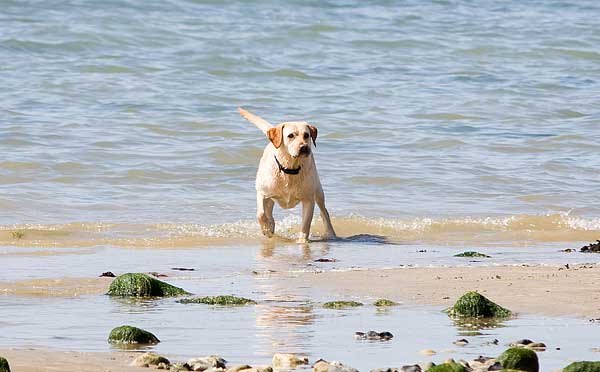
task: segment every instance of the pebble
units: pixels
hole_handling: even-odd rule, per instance
[[[468,344],[469,343],[468,340],[464,339],[459,339],[453,342],[453,344],[460,346],[464,346]]]
[[[299,365],[308,365],[308,358],[303,356],[300,357],[295,354],[287,353],[277,353],[273,355],[272,364],[273,369],[282,369],[295,368]]]
[[[239,372],[239,371],[252,369],[253,368],[249,365],[243,364],[245,365],[238,365],[230,368],[225,372]]]
[[[532,343],[533,343],[533,341],[528,339],[520,339],[510,344],[510,346],[521,346],[528,345]]]
[[[424,349],[419,352],[420,354],[429,356],[430,355],[434,355],[438,353],[434,350],[430,349]]]
[[[117,276],[113,273],[109,271],[105,272],[104,272],[98,277],[115,277]]]
[[[361,340],[384,340],[384,341],[392,339],[394,337],[392,333],[390,332],[384,331],[382,332],[370,331],[366,333],[362,332],[355,332],[355,338]]]
[[[222,370],[226,369],[226,360],[219,356],[215,355],[211,355],[206,357],[194,358],[190,359],[187,363],[190,367],[192,371]]]
[[[336,361],[327,362],[327,361],[321,359],[314,364],[313,368],[313,372],[357,372],[359,371],[355,368],[345,365],[340,362]]]
[[[168,359],[155,353],[151,352],[147,352],[140,355],[134,360],[130,364],[131,366],[144,367],[148,367],[151,365],[158,365],[162,363],[166,365],[171,365]]]

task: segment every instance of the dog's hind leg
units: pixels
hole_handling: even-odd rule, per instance
[[[269,238],[273,236],[275,228],[275,222],[273,216],[274,201],[272,199],[268,198],[261,194],[257,194],[257,218],[259,223],[261,227],[262,233]]]
[[[325,237],[328,239],[334,239],[337,237],[331,222],[330,216],[325,206],[325,200],[323,190],[319,189],[316,194],[316,202],[320,210],[321,215],[324,225],[326,229],[326,233]]]

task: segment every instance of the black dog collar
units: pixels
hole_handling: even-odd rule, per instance
[[[300,172],[301,168],[299,165],[299,167],[295,169],[291,169],[283,167],[276,157],[275,155],[274,157],[276,162],[279,168],[279,170],[286,174],[295,175],[296,175]]]

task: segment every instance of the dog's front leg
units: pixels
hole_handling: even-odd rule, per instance
[[[275,227],[275,222],[273,216],[274,201],[271,199],[266,197],[258,192],[257,197],[257,218],[259,223],[261,227],[262,233],[269,238],[273,236]]]
[[[313,217],[315,203],[314,200],[302,201],[302,228],[297,241],[299,243],[305,243],[309,242],[310,229]]]

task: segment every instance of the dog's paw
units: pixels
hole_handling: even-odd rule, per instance
[[[310,241],[307,236],[306,236],[302,234],[296,239],[296,243],[301,244],[306,244],[310,243]]]

